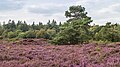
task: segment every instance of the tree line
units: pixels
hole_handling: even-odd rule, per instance
[[[30,25],[25,21],[20,21],[16,22],[13,20],[9,20],[8,23],[5,23],[5,22],[1,25],[0,26],[0,39],[10,39],[33,38],[41,38],[48,39],[51,43],[60,45],[67,44],[71,44],[88,43],[92,41],[96,41],[111,42],[119,42],[120,40],[120,25],[116,23],[117,24],[111,24],[111,22],[107,22],[106,24],[101,26],[99,25],[90,25],[91,21],[92,23],[93,21],[90,16],[89,18],[87,15],[88,14],[85,10],[85,8],[80,5],[76,6],[70,6],[68,10],[66,12],[65,10],[65,15],[68,20],[62,24],[61,21],[58,25],[57,23],[59,23],[53,19],[52,21],[49,20],[47,24],[42,24],[40,21],[39,24],[35,24],[35,22],[34,22]]]
[[[54,19],[51,21],[49,20],[47,24],[42,24],[40,21],[39,24],[35,24],[35,22],[34,22],[30,25],[31,24],[28,25],[26,21],[20,21],[16,22],[13,20],[9,20],[7,24],[3,23],[3,25],[0,25],[0,33],[1,39],[6,38],[39,38],[52,39],[53,36],[59,31],[59,27],[61,24],[60,22],[59,26],[56,21]]]

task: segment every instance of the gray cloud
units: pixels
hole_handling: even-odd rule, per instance
[[[67,3],[71,4],[69,3],[74,3],[79,0],[20,0],[26,2],[30,2],[35,3],[33,2],[38,3],[52,3],[57,4],[55,3],[60,4],[69,4]]]
[[[14,19],[31,20],[36,19],[34,20],[39,21],[39,18],[43,18],[40,20],[45,21],[49,19],[54,18],[58,20],[59,21],[61,21],[62,18],[62,21],[65,21],[64,13],[68,8],[69,6],[74,5],[81,5],[85,7],[87,12],[88,12],[88,14],[94,21],[100,23],[98,24],[103,24],[103,22],[105,22],[111,20],[109,21],[115,22],[119,21],[120,13],[120,0],[93,0],[95,1],[87,0],[0,0],[0,20],[3,19],[1,20],[6,20],[8,18]]]
[[[37,14],[48,15],[48,16],[51,15],[58,13],[64,13],[66,9],[67,10],[69,5],[70,7],[71,5],[76,3],[77,0],[38,0],[40,1],[36,0],[35,0],[36,2],[31,3],[33,4],[29,3],[28,6],[28,12]],[[35,3],[35,4],[34,5],[34,3]]]
[[[0,0],[0,11],[15,10],[17,10],[22,8],[23,7],[23,3],[17,1],[11,0]]]
[[[120,0],[113,0],[115,1],[111,0],[93,0],[95,1],[87,0],[81,0],[83,1],[78,1],[77,4],[80,4],[85,7],[89,15],[90,16],[91,16],[95,23],[102,24],[104,24],[108,21],[110,21],[114,23],[119,22],[119,19],[118,19],[120,16]]]
[[[32,13],[40,14],[45,15],[50,15],[58,13],[65,13],[63,12],[67,9],[66,8],[65,6],[61,6],[55,7],[56,6],[52,7],[46,6],[48,7],[42,8],[44,7],[34,7],[28,8],[28,11]]]

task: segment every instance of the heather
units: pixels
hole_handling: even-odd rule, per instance
[[[39,39],[35,40],[27,39],[29,40],[23,40],[19,41],[13,43],[5,44],[5,42],[2,44],[0,44],[0,67],[33,67],[120,67],[120,43],[107,44],[103,44],[99,45],[94,43],[88,44],[69,45],[50,45],[49,43],[45,42],[41,39],[39,41],[37,40]],[[38,45],[32,45],[38,41],[39,43]],[[21,41],[22,41],[23,44],[20,45]],[[25,42],[30,44],[24,44]],[[35,42],[31,42],[34,41],[36,41]]]

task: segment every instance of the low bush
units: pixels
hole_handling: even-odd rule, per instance
[[[0,35],[0,39],[3,39],[2,35],[1,37]]]
[[[14,32],[8,32],[7,38],[8,37],[9,38],[13,38],[17,37],[17,34]]]

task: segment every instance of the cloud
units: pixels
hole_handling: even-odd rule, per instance
[[[86,8],[86,12],[87,11],[89,16],[91,16],[94,21],[94,23],[101,24],[102,25],[109,21],[112,21],[110,22],[114,23],[118,22],[119,24],[120,10],[120,0],[113,0],[115,1],[111,0],[107,1],[109,0],[93,0],[95,1],[87,0],[82,0],[84,1],[80,1],[76,2],[76,4],[80,4]]]
[[[48,16],[51,15],[58,13],[64,13],[66,9],[67,11],[68,7],[69,6],[70,6],[74,3],[76,3],[74,2],[78,0],[73,0],[75,1],[71,0],[38,0],[40,1],[36,0],[35,1],[37,2],[32,2],[32,4],[30,3],[29,2],[26,6],[28,10],[28,12],[37,14],[48,15]]]
[[[0,21],[8,20],[7,21],[10,19],[19,20],[27,20],[29,24],[30,23],[33,21],[37,21],[36,22],[42,21],[46,23],[49,19],[53,19],[64,22],[65,20],[66,22],[66,19],[64,15],[64,13],[67,9],[68,11],[69,6],[76,5],[81,5],[85,7],[87,12],[88,12],[88,16],[92,17],[92,18],[94,21],[94,23],[101,24],[103,24],[107,22],[108,21],[115,22],[119,22],[120,14],[120,0],[93,0],[95,1],[87,0],[0,0]]]
[[[120,8],[120,3],[116,3],[116,4],[111,5],[100,10],[99,12],[102,13],[119,13],[120,11],[119,6]]]
[[[22,8],[23,7],[23,3],[17,1],[9,0],[0,0],[0,11],[4,11],[13,10],[17,10]]]
[[[32,6],[28,8],[28,11],[32,13],[40,14],[45,15],[51,15],[59,13],[64,13],[65,9],[66,10],[65,6],[56,6],[52,5],[54,6],[48,6],[44,7],[38,6]]]
[[[59,21],[65,21],[64,18],[65,20],[64,14],[65,10],[67,10],[69,6],[74,4],[77,0],[72,1],[74,0],[0,0],[0,14],[2,18],[2,19],[0,17],[0,20],[7,20],[10,18],[13,19],[17,20],[16,19],[24,20],[28,19],[26,20],[31,20],[32,18],[33,22],[35,20],[39,21],[39,20],[44,22],[46,21],[44,20],[54,19],[54,18]],[[39,19],[37,18],[42,18],[42,20],[41,19],[37,20]],[[35,19],[36,17],[37,19]]]
[[[76,0],[33,0],[39,3],[48,3],[61,4],[68,4],[78,1]],[[26,0],[29,1],[33,1],[31,0]]]

